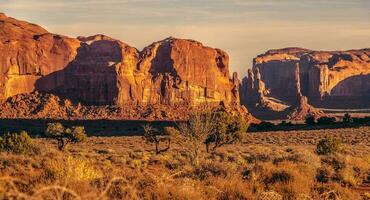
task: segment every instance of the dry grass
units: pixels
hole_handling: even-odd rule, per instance
[[[282,199],[367,199],[370,191],[356,189],[368,178],[370,170],[370,127],[364,127],[357,129],[346,129],[311,131],[277,132],[256,133],[250,134],[246,137],[244,143],[222,147],[216,152],[209,154],[202,150],[198,167],[190,164],[186,152],[175,142],[171,150],[156,156],[153,147],[147,144],[139,137],[91,137],[84,143],[71,146],[67,152],[57,151],[54,143],[45,139],[36,139],[35,142],[40,149],[40,154],[28,156],[0,153],[0,178],[0,199],[185,199],[218,199],[222,200],[237,199],[259,199],[263,200]],[[345,151],[339,154],[324,156],[318,156],[315,152],[315,146],[318,141],[329,134],[343,139]]]

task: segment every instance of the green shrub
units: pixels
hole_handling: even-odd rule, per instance
[[[23,131],[18,134],[16,133],[8,133],[3,136],[4,137],[0,137],[0,151],[6,152],[10,152],[18,154],[29,154],[38,153],[39,149],[33,144],[32,139],[28,134],[27,132]]]
[[[319,125],[327,125],[334,124],[336,120],[334,117],[327,117],[323,116],[325,117],[320,117],[317,122]]]
[[[241,140],[247,129],[247,124],[245,120],[241,117],[239,116],[234,116],[228,113],[224,112],[216,112],[213,120],[214,126],[212,132],[210,132],[205,142],[207,146],[207,151],[209,151],[209,147],[212,143],[213,144],[212,151],[216,150],[217,148],[227,144],[231,144]]]
[[[342,144],[340,139],[331,136],[320,140],[318,144],[317,143],[316,153],[319,155],[326,155],[335,153],[340,152],[342,148],[341,149],[341,144]]]
[[[66,128],[60,123],[49,123],[47,128],[45,132],[45,135],[50,138],[57,140],[58,149],[60,150],[64,150],[67,146],[68,144],[73,143],[83,142],[86,138],[87,137],[85,131],[84,127],[80,126],[74,126],[71,128]]]
[[[353,121],[352,116],[351,118],[350,114],[346,113],[343,117],[342,122],[346,124],[352,123]]]
[[[249,128],[248,126],[248,131],[252,132],[257,131],[267,131],[274,130],[275,128],[275,124],[271,123],[272,122],[263,121],[257,124],[255,123],[250,124]]]
[[[312,114],[308,114],[305,118],[305,124],[310,125],[314,125],[316,123],[315,118]]]

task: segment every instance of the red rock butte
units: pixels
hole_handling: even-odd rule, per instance
[[[257,56],[254,60],[253,68],[249,73],[250,75],[243,80],[243,85],[241,88],[241,97],[243,104],[248,104],[255,100],[250,97],[256,90],[254,85],[248,84],[254,78],[254,74],[258,68],[260,79],[264,87],[262,92],[267,97],[278,99],[289,104],[294,104],[297,100],[297,96],[301,95],[307,97],[309,103],[317,107],[332,108],[370,108],[370,48],[366,49],[342,51],[316,51],[299,48],[284,48],[286,49],[271,50],[261,55]],[[296,80],[296,68],[298,68],[299,83]]]
[[[103,35],[73,38],[50,33],[39,26],[7,17],[2,14],[0,18],[1,27],[0,38],[1,59],[0,72],[1,89],[0,94],[0,101],[18,94],[29,93],[35,90],[46,92],[54,92],[66,97],[86,103],[102,105],[107,104],[116,104],[121,105],[127,103],[152,104],[159,103],[163,104],[186,103],[194,104],[205,103],[223,103],[227,104],[239,102],[238,95],[232,92],[235,86],[230,78],[229,69],[229,57],[224,51],[204,46],[200,43],[192,40],[169,38],[152,44],[140,51],[122,42]]]
[[[147,46],[141,51],[122,42],[104,35],[98,35],[74,38],[50,33],[40,26],[8,17],[4,14],[0,14],[0,49],[2,53],[0,57],[0,101],[3,102],[18,95],[31,93],[35,91],[43,93],[51,93],[64,98],[87,105],[115,105],[121,107],[128,105],[171,105],[180,104],[197,106],[203,104],[217,106],[221,104],[227,106],[239,106],[238,79],[235,73],[231,79],[229,71],[229,56],[222,50],[205,46],[201,43],[193,40],[178,39],[170,37]]]

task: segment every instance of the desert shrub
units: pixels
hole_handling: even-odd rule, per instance
[[[368,173],[370,168],[370,164],[366,159],[362,158],[355,157],[342,155],[336,155],[334,156],[328,156],[327,158],[323,159],[323,163],[330,165],[335,171],[335,172],[332,177],[332,179],[342,185],[347,186],[355,186],[360,184],[365,180],[367,179]]]
[[[305,124],[310,125],[314,125],[316,122],[315,117],[311,114],[307,114],[309,115],[305,116]]]
[[[316,149],[316,153],[319,155],[326,155],[336,153],[341,151],[342,147],[341,148],[342,143],[340,139],[330,136],[320,140],[317,145]]]
[[[179,125],[179,130],[180,136],[179,143],[184,149],[192,165],[198,166],[199,162],[199,159],[201,155],[201,149],[209,135],[214,129],[214,114],[207,112],[198,112],[190,115],[189,120],[180,124]]]
[[[191,173],[192,178],[202,180],[204,180],[210,177],[221,177],[225,178],[228,174],[228,170],[224,164],[223,163],[215,162],[205,162],[203,163],[202,163],[198,166],[193,168],[193,170]]]
[[[82,142],[87,138],[84,127],[80,126],[74,126],[71,128],[66,128],[60,123],[49,123],[45,132],[45,135],[50,138],[55,139],[57,142],[58,148],[59,150],[63,150],[66,148],[68,144]]]
[[[282,123],[278,124],[281,126],[293,126],[292,122],[288,121],[290,122],[288,122],[284,120],[280,122]]]
[[[328,117],[322,116],[324,117],[320,117],[317,122],[317,124],[321,125],[325,125],[334,124],[336,120],[334,117]]]
[[[57,159],[49,160],[45,165],[45,173],[48,178],[52,180],[67,181],[89,181],[103,177],[102,173],[99,169],[95,168],[93,163],[89,160],[84,158],[78,157],[74,157],[70,156],[62,159]]]
[[[283,196],[283,199],[298,199],[301,194],[309,195],[312,187],[315,181],[316,168],[310,164],[302,163],[294,163],[289,161],[285,161],[276,166],[269,163],[265,163],[261,172],[261,178],[265,186],[268,190],[272,190],[277,192]]]
[[[233,176],[231,177],[224,178],[220,177],[216,178],[213,182],[213,185],[217,188],[219,192],[218,192],[216,197],[211,199],[224,200],[246,200],[253,196],[253,190],[251,185],[245,184],[243,180],[237,177]]]
[[[241,140],[247,129],[247,124],[245,120],[241,117],[239,116],[232,116],[232,115],[225,112],[216,112],[214,115],[214,121],[213,119],[214,125],[213,130],[210,132],[205,142],[207,148],[207,152],[209,151],[209,147],[212,143],[213,145],[212,150],[214,151],[218,148],[224,145],[228,144],[232,144],[236,142]]]
[[[347,166],[345,160],[343,158],[336,155],[337,156],[332,155],[324,157],[321,159],[322,163],[327,164],[333,168],[333,169],[337,171],[343,169]]]
[[[346,124],[352,123],[353,121],[353,120],[350,114],[346,113],[343,117],[342,122]]]
[[[330,167],[324,167],[326,166],[319,168],[317,169],[316,180],[319,182],[324,183],[328,183],[333,176],[334,172],[334,170]]]
[[[293,177],[291,174],[283,170],[279,170],[281,171],[276,171],[272,173],[270,177],[269,176],[266,180],[265,179],[266,183],[270,184],[279,183],[286,183],[290,181],[292,181]]]
[[[16,133],[8,133],[1,137],[0,138],[0,151],[16,153],[17,154],[29,154],[36,153],[40,150],[33,144],[32,139],[28,134],[27,132],[23,131],[18,134]]]
[[[159,132],[156,128],[154,128],[148,124],[147,124],[143,126],[144,132],[143,139],[148,143],[154,144],[155,146],[155,150],[156,154],[166,151],[170,149],[171,139],[171,134],[174,134],[174,128],[170,127],[165,127],[164,132],[163,134]],[[167,141],[167,148],[160,150],[159,146],[161,141]]]
[[[259,129],[262,130],[272,130],[275,126],[273,123],[265,121],[262,121],[259,125]]]

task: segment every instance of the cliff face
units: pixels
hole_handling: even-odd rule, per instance
[[[75,39],[49,33],[44,29],[36,25],[20,21],[1,15],[0,43],[1,57],[0,71],[1,75],[1,92],[0,99],[3,100],[17,94],[30,92],[34,90],[45,91],[52,91],[70,98],[93,104],[115,104],[135,103],[150,104],[154,103],[169,104],[188,102],[192,104],[205,103],[218,103],[222,101],[227,104],[238,101],[238,94],[233,92],[234,84],[230,78],[228,60],[228,55],[221,50],[203,46],[200,42],[170,38],[154,43],[147,47],[141,52],[120,41],[112,39],[106,36],[100,35]]]
[[[370,49],[343,51],[315,51],[297,48],[286,48],[288,49],[271,50],[261,55],[254,59],[253,69],[259,69],[261,75],[261,79],[265,84],[270,96],[291,104],[297,103],[297,97],[301,95],[307,96],[308,102],[318,107],[346,108],[355,107],[370,107],[370,87],[369,83],[370,73]],[[299,86],[300,90],[297,90],[297,85],[295,75],[297,65],[299,69]],[[246,84],[241,90],[247,92]],[[242,99],[243,103],[248,103],[248,99]]]
[[[198,105],[203,104],[213,104],[238,105],[239,101],[238,87],[239,82],[236,74],[230,79],[228,60],[228,56],[224,51],[204,46],[197,41],[169,38],[152,44],[140,51],[122,42],[103,35],[97,35],[89,37],[80,37],[76,39],[49,33],[40,26],[17,20],[0,14],[0,84],[0,101],[4,101],[14,95],[29,93],[33,91],[50,92],[62,97],[70,99],[74,102],[80,102],[93,105],[114,105],[123,106],[127,104],[143,105],[156,104],[163,104],[167,105],[180,104]]]
[[[80,44],[78,40],[51,34],[39,26],[8,17],[3,14],[0,14],[0,93],[0,101],[17,94],[32,92],[35,88],[36,81],[43,76],[46,76],[55,71],[64,69],[66,65],[73,60],[76,55],[76,49]]]
[[[154,43],[143,50],[136,59],[136,63],[131,70],[123,65],[118,69],[119,75],[119,82],[123,86],[119,95],[118,103],[122,104],[134,101],[145,104],[168,104],[187,103],[191,104],[214,103],[219,104],[221,101],[227,104],[238,103],[238,94],[233,92],[233,82],[230,78],[228,62],[228,55],[221,50],[207,47],[198,42],[190,40],[181,40],[173,38],[168,38],[164,40]]]

